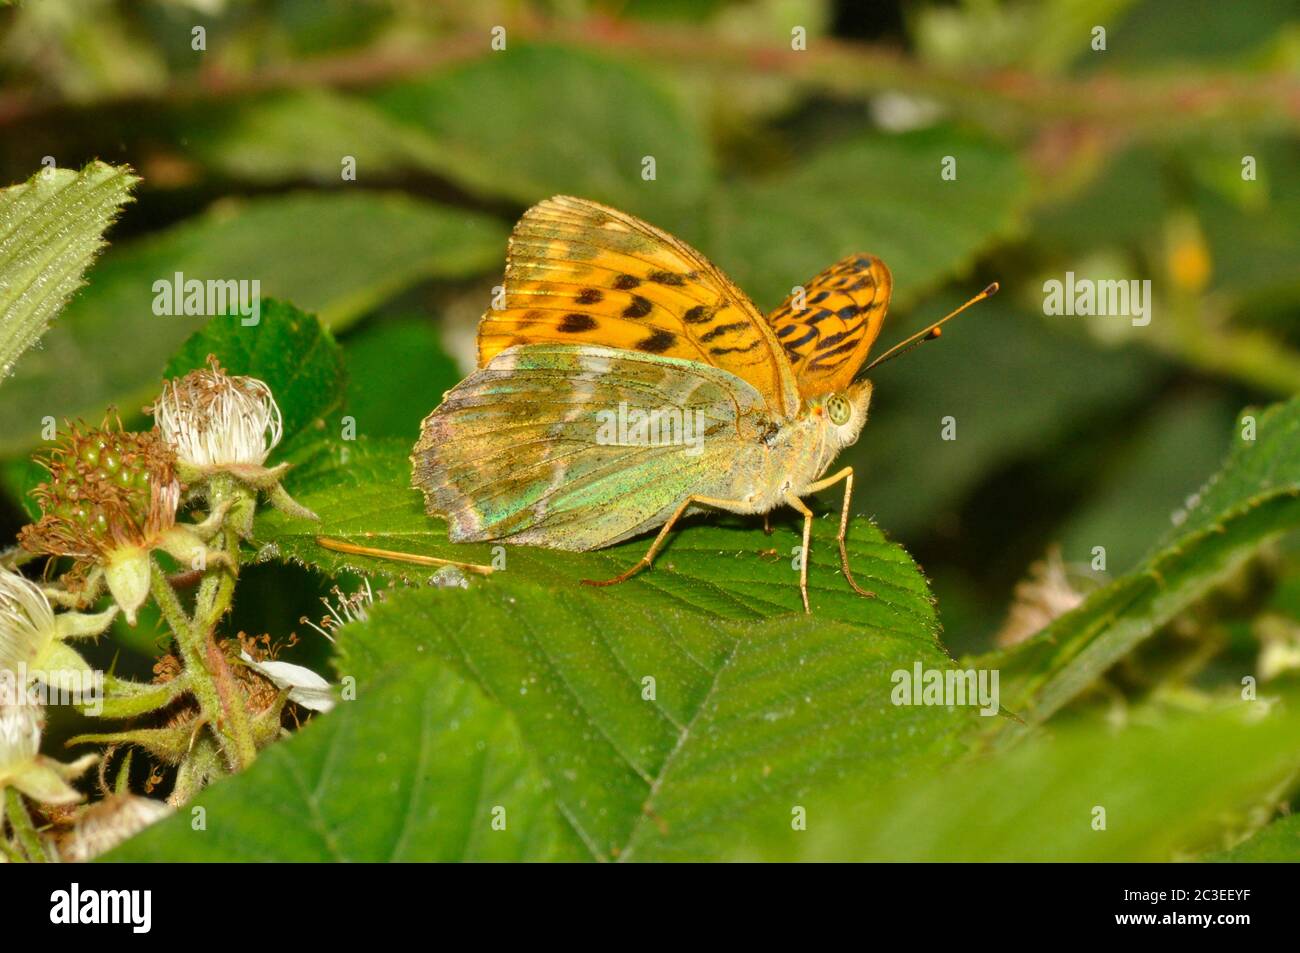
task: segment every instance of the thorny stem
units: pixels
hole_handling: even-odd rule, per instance
[[[188,687],[187,674],[183,673],[176,678],[161,684],[143,684],[133,682],[110,675],[105,677],[103,707],[99,717],[111,719],[129,718],[155,711],[168,705]]]
[[[229,685],[221,686],[220,681],[231,677],[227,666],[211,664],[213,654],[220,656],[219,651],[209,652],[210,631],[189,618],[161,568],[151,561],[151,590],[164,618],[175,636],[184,666],[188,685],[199,705],[201,713],[217,736],[232,767],[240,769],[250,764],[255,756],[255,748],[242,704],[237,695],[232,696]]]
[[[14,846],[2,838],[0,838],[0,855],[9,862],[14,863],[24,863],[28,862],[26,856]]]
[[[204,786],[223,773],[222,756],[209,736],[197,738],[191,753],[180,766],[174,787],[168,798],[168,803],[174,807],[180,807],[189,802]]]
[[[47,862],[48,858],[19,791],[11,786],[5,789],[6,803],[6,814],[18,840],[30,860],[36,862]]]
[[[230,559],[230,567],[215,567],[205,572],[196,598],[195,621],[202,628],[212,631],[230,606],[238,573],[239,535],[235,524],[246,518],[256,501],[253,492],[240,486],[228,477],[213,477],[210,483],[209,502],[211,508],[215,509],[227,500],[234,501],[226,521],[218,537],[221,549]]]
[[[251,518],[256,505],[256,492],[241,485],[228,476],[214,476],[209,483],[209,505],[214,510],[229,501],[232,505],[218,537],[221,549],[228,558],[228,565],[212,567],[206,570],[197,595],[194,619],[195,628],[204,640],[210,668],[216,676],[216,687],[224,705],[231,732],[237,740],[241,754],[240,761],[232,766],[238,769],[247,766],[257,756],[251,725],[233,671],[216,645],[213,634],[223,615],[230,609],[238,576],[240,527],[251,525]]]

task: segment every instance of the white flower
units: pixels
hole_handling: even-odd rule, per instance
[[[290,700],[311,711],[326,712],[333,708],[336,700],[329,682],[317,673],[305,667],[280,661],[256,661],[245,651],[241,649],[241,659],[256,671],[268,679],[281,689],[287,689]]]
[[[89,667],[74,650],[63,644],[65,639],[98,635],[106,629],[118,611],[118,607],[94,614],[67,612],[56,614],[39,586],[19,574],[0,567],[0,672],[29,673],[51,684],[62,684],[62,674],[75,672],[79,685],[89,672]]]
[[[256,378],[226,375],[214,357],[209,356],[209,367],[166,382],[152,409],[160,434],[173,447],[180,462],[203,471],[245,467],[262,467],[271,450],[280,442],[283,432],[281,413],[267,384]]]
[[[0,779],[6,778],[8,772],[27,763],[36,757],[39,751],[40,733],[40,716],[38,706],[22,704],[0,706]]]
[[[16,672],[21,662],[31,666],[44,649],[55,637],[55,615],[47,599],[38,586],[20,575],[5,569],[0,569],[0,668]]]
[[[283,417],[268,385],[253,377],[227,375],[212,354],[208,356],[208,369],[200,369],[164,383],[162,391],[151,408],[160,437],[176,452],[176,470],[184,482],[193,486],[216,474],[228,474],[244,485],[266,493],[271,505],[291,516],[303,519],[319,519],[312,511],[296,503],[280,483],[290,464],[282,463],[269,469],[263,464],[283,437]],[[235,521],[241,536],[250,536],[253,510],[248,507]]]
[[[40,755],[41,708],[28,704],[0,705],[0,788],[13,787],[26,796],[42,803],[57,805],[76,803],[83,796],[66,782],[78,777],[99,759],[97,755],[87,755],[70,764],[64,764]]]

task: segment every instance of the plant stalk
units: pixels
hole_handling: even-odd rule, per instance
[[[232,677],[211,637],[210,631],[189,618],[161,568],[151,561],[151,590],[164,618],[175,635],[185,669],[187,683],[199,704],[201,712],[218,738],[232,769],[240,770],[253,762],[256,752],[246,713],[237,691],[232,692]]]
[[[18,840],[22,846],[29,860],[36,862],[48,862],[48,857],[43,846],[19,791],[11,786],[5,789],[6,805],[6,814]]]

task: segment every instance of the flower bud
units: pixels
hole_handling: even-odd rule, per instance
[[[149,551],[142,547],[123,547],[108,554],[105,564],[104,578],[110,592],[129,624],[135,626],[137,611],[149,595],[151,567]]]

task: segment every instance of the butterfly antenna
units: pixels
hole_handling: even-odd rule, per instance
[[[323,548],[337,552],[367,556],[418,565],[439,567],[452,566],[468,572],[484,575],[489,575],[495,571],[492,566],[456,561],[425,555],[407,553],[365,546],[323,536],[317,536],[314,541]]]
[[[973,305],[992,296],[999,290],[999,284],[995,281],[979,293],[939,320],[895,345],[862,368],[857,377],[863,377],[874,368],[888,360],[916,347],[928,340],[940,337],[942,333],[941,326]]]

